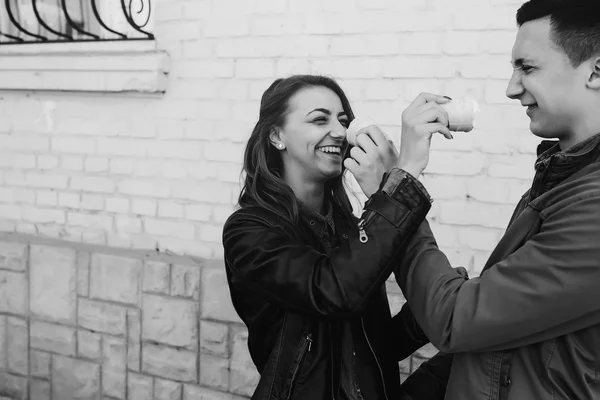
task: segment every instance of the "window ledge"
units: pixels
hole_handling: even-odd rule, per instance
[[[60,43],[45,44],[40,43],[9,45],[0,45],[0,90],[99,92],[123,93],[128,92],[154,94],[165,93],[170,63],[170,59],[167,53],[156,48],[156,42],[152,40],[134,40],[132,41],[115,41]]]

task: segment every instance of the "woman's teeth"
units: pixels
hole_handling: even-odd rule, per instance
[[[328,147],[324,147],[318,148],[318,150],[325,153],[334,154],[339,154],[341,153],[341,149],[338,147],[330,146],[326,146]]]

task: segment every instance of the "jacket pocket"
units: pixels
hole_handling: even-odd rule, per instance
[[[313,341],[311,332],[304,336],[300,349],[296,358],[293,365],[293,372],[290,381],[289,386],[284,398],[287,400],[291,399],[292,392],[296,383],[308,354],[311,350]]]

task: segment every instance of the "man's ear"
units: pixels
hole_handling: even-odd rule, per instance
[[[276,128],[272,128],[270,133],[269,136],[270,141],[273,146],[279,150],[283,150],[285,148],[285,144],[283,143],[280,130]]]
[[[600,90],[600,56],[597,56],[591,60],[592,64],[591,65],[592,69],[591,73],[588,78],[587,84],[588,88],[594,89],[596,90]]]

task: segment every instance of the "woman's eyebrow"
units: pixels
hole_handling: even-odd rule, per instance
[[[331,116],[331,111],[327,109],[323,108],[316,108],[308,113],[307,116],[314,112],[316,112],[318,111],[323,113],[329,116],[330,114]],[[347,116],[346,112],[344,111],[340,111],[342,112],[338,113],[338,117],[341,116]]]
[[[307,116],[314,112],[319,111],[324,113],[328,115],[331,115],[331,113],[328,109],[322,108],[318,108],[314,109],[307,114]]]

